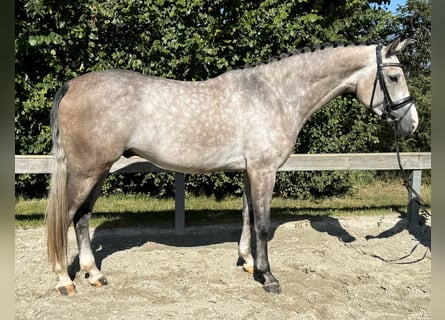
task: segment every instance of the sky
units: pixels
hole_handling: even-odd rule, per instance
[[[390,5],[388,6],[388,10],[394,12],[392,13],[396,13],[396,8],[397,10],[398,5],[402,5],[403,6],[406,2],[406,0],[390,0]]]

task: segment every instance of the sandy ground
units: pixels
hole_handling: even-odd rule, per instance
[[[238,263],[237,248],[240,232],[240,225],[231,224],[189,227],[185,236],[176,236],[171,229],[112,229],[101,227],[91,230],[96,260],[110,283],[104,288],[90,287],[84,275],[79,273],[74,231],[70,228],[69,245],[70,269],[77,285],[77,294],[72,297],[57,297],[52,289],[56,282],[56,278],[47,262],[43,228],[23,230],[16,229],[15,272],[16,319],[243,319],[431,319],[431,223],[409,230],[407,221],[395,213],[382,216],[367,216],[329,217],[313,220],[273,221],[269,246],[269,253],[272,271],[282,286],[282,294],[267,294],[250,274],[243,272]]]

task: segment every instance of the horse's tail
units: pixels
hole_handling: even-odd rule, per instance
[[[65,84],[56,94],[54,100],[51,111],[50,116],[53,146],[54,164],[51,179],[49,195],[45,218],[46,222],[47,250],[48,258],[49,262],[53,264],[53,267],[57,266],[62,268],[66,268],[67,238],[67,234],[69,223],[68,217],[67,190],[68,167],[63,146],[60,139],[59,133],[58,118],[59,104],[69,88],[69,84]]]

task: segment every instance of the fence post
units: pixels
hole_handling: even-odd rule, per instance
[[[185,234],[185,175],[182,173],[175,173],[175,232],[177,235],[181,235]]]
[[[407,211],[410,227],[417,226],[419,223],[419,203],[415,200],[415,196],[410,189],[408,192],[408,206]],[[409,182],[414,190],[420,195],[421,189],[421,170],[413,170],[409,177]]]

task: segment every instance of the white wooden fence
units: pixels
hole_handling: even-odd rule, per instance
[[[345,154],[292,154],[286,162],[281,167],[278,171],[321,171],[344,170],[399,170],[399,166],[396,153],[374,153],[370,154],[358,153],[347,153]],[[431,169],[431,152],[416,152],[414,153],[401,153],[400,156],[402,165],[405,170],[410,172],[410,182],[416,192],[420,195],[421,187],[421,172],[425,169]],[[15,155],[15,174],[37,174],[50,173],[53,166],[53,158],[49,155]],[[159,168],[142,158],[138,157],[126,158],[122,157],[111,167],[111,173],[159,172],[166,171]],[[180,173],[176,173],[175,178],[175,233],[180,234],[185,234],[185,197],[184,174]],[[414,195],[408,191],[407,210],[408,215],[411,224],[417,224],[419,220],[419,205],[414,199]]]

